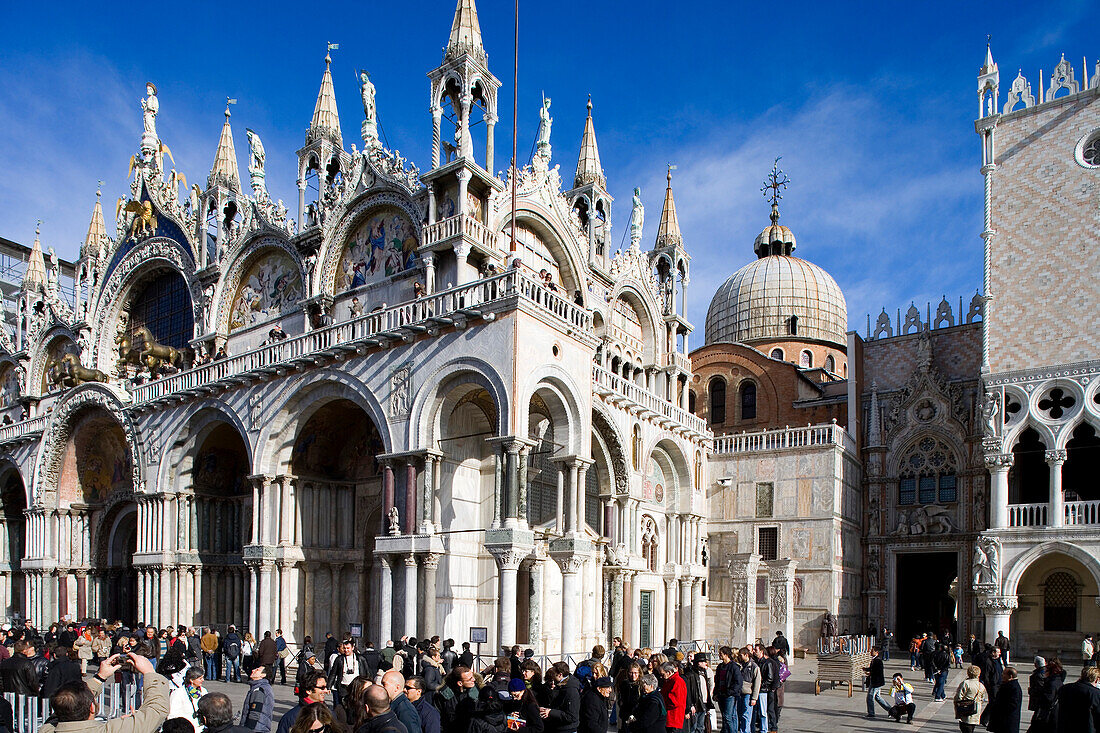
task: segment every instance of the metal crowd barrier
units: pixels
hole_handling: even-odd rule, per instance
[[[12,733],[36,733],[51,715],[49,699],[7,692],[2,694],[4,699],[12,707],[14,728]],[[104,721],[117,718],[134,711],[138,706],[138,681],[129,684],[113,683],[104,685],[97,699],[98,710],[97,719]]]

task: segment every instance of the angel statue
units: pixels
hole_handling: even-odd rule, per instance
[[[388,513],[388,521],[390,534],[395,536],[400,534],[399,519],[399,513],[397,507],[391,507]]]
[[[644,223],[644,207],[640,198],[640,188],[636,187],[633,194],[632,208],[630,220],[630,232],[631,246],[637,249],[642,236],[642,231]]]
[[[1000,411],[999,394],[992,392],[987,392],[984,396],[981,407],[985,430],[986,437],[996,437],[998,434],[998,416]]]
[[[553,121],[549,113],[551,102],[550,98],[544,97],[542,106],[540,109],[540,122],[538,130],[537,145],[537,154],[546,159],[551,159],[551,149],[550,140],[552,123]]]
[[[377,114],[375,98],[376,91],[367,71],[360,69],[358,73],[361,96],[365,118],[361,126],[362,139],[368,148],[373,147],[378,141]]]
[[[246,134],[250,149],[250,153],[248,169],[252,188],[258,199],[266,199],[265,172],[264,168],[266,155],[264,147],[257,133],[246,127]]]

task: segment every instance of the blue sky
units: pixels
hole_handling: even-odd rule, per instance
[[[1080,79],[1083,55],[1094,66],[1100,4],[1077,3],[823,3],[635,2],[541,3],[521,0],[519,152],[524,163],[536,133],[540,94],[552,97],[554,161],[571,182],[589,93],[593,96],[597,138],[613,197],[615,243],[628,227],[630,190],[641,185],[647,210],[647,244],[656,233],[667,161],[676,164],[674,187],[682,229],[693,260],[688,309],[700,345],[706,307],[720,282],[752,257],[752,239],[767,222],[768,208],[758,189],[775,155],[792,180],[782,205],[783,222],[795,230],[799,255],[828,269],[847,294],[850,326],[864,332],[867,314],[972,295],[981,282],[981,176],[973,119],[977,112],[976,77],[988,32],[1002,75],[1002,99],[1018,68],[1036,85],[1066,52]],[[126,190],[127,163],[141,136],[140,100],[147,79],[159,85],[158,131],[189,181],[203,182],[213,160],[226,96],[237,97],[232,123],[242,172],[246,166],[245,126],[261,134],[267,153],[267,183],[273,196],[296,202],[294,152],[304,140],[322,71],[326,41],[339,42],[332,67],[346,145],[357,140],[361,115],[354,69],[366,67],[377,87],[378,112],[390,146],[427,169],[431,134],[426,72],[438,64],[453,15],[453,0],[406,3],[153,3],[141,5],[7,3],[0,13],[0,236],[30,244],[37,218],[43,219],[43,243],[74,259],[87,227],[97,181],[102,179],[106,209]],[[491,69],[502,82],[497,167],[508,164],[512,90],[512,2],[480,0],[478,8]]]

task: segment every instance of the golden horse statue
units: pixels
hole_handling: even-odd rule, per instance
[[[67,353],[62,357],[60,368],[65,378],[74,386],[89,382],[95,382],[106,383],[109,377],[103,372],[97,369],[84,367],[73,353]]]
[[[152,376],[156,376],[163,364],[168,364],[178,367],[182,365],[183,357],[182,352],[174,347],[156,342],[151,333],[145,326],[134,331],[133,340],[125,359],[130,363],[147,368]],[[135,362],[133,355],[136,350],[137,358]]]

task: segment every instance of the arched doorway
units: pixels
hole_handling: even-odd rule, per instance
[[[243,545],[249,541],[251,530],[251,514],[246,503],[250,490],[248,479],[250,462],[248,449],[238,430],[228,422],[218,421],[208,425],[198,437],[199,448],[195,454],[190,474],[191,487],[194,495],[192,535],[188,544],[196,550],[202,566],[201,598],[195,599],[196,618],[204,623],[245,626],[248,618],[247,596],[248,576],[243,564]]]
[[[1079,649],[1083,635],[1100,627],[1100,608],[1093,602],[1099,592],[1094,574],[1078,559],[1054,550],[1037,557],[1021,576],[1016,591],[1019,607],[1012,615],[1010,636],[1013,640],[1013,656],[1022,659],[1033,655],[1060,656],[1075,654]]]
[[[26,615],[25,600],[25,582],[20,563],[25,555],[25,512],[27,505],[25,487],[19,472],[13,465],[7,469],[7,475],[0,479],[0,541],[0,598],[8,598],[3,614],[10,617],[17,613]]]
[[[136,504],[128,502],[112,511],[113,519],[109,524],[105,537],[105,564],[97,574],[105,580],[100,586],[99,608],[103,618],[110,621],[120,620],[133,625],[138,616],[138,574],[133,565],[133,559],[137,549],[137,517]]]
[[[86,538],[84,542],[74,542],[61,546],[58,561],[68,566],[68,572],[59,575],[56,593],[58,616],[110,616],[128,623],[137,621],[137,575],[133,566],[133,555],[136,550],[136,518],[131,454],[123,426],[102,407],[92,406],[77,411],[70,418],[69,436],[62,455],[57,488],[58,507],[68,510],[66,531]],[[90,591],[84,573],[90,573],[93,585]]]
[[[290,472],[294,477],[301,520],[301,545],[306,561],[302,632],[320,638],[325,632],[346,633],[351,623],[366,623],[368,613],[368,587],[367,564],[380,523],[381,468],[376,459],[385,449],[377,427],[363,408],[348,398],[336,398],[320,406],[302,424],[296,435],[290,459]]]

